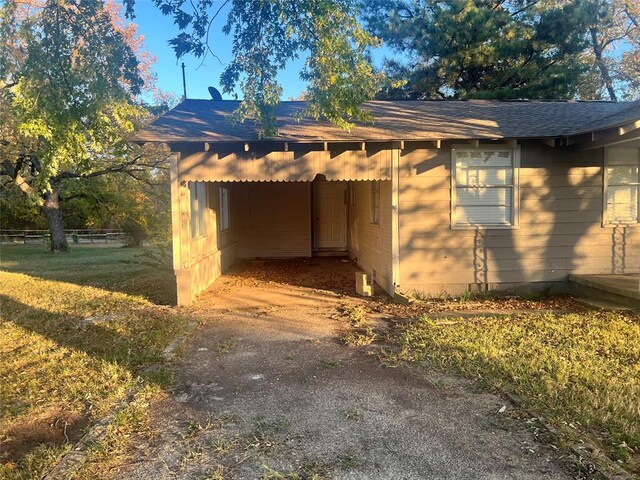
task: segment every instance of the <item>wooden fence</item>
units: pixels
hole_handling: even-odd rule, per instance
[[[103,229],[71,229],[66,231],[67,241],[71,244],[122,244],[127,242],[127,235],[123,230]],[[45,244],[49,242],[50,234],[48,230],[0,230],[0,243],[5,244]]]

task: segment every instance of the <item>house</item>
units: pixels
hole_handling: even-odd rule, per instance
[[[239,258],[303,257],[336,253],[348,254],[388,295],[418,291],[435,294],[510,287],[523,284],[537,286],[567,281],[569,273],[638,273],[640,264],[639,194],[640,136],[640,102],[508,101],[371,101],[365,105],[376,121],[345,131],[324,122],[298,117],[305,106],[303,102],[282,102],[277,110],[278,137],[262,141],[253,122],[233,124],[229,118],[238,105],[236,101],[186,100],[135,136],[138,143],[161,142],[171,146],[171,180],[174,262],[179,304],[188,304]]]

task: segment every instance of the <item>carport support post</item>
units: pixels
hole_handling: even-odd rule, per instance
[[[190,216],[189,191],[186,182],[180,180],[178,165],[180,154],[175,152],[170,155],[171,210],[172,216],[172,238],[173,266],[176,279],[177,295],[177,305],[190,305],[193,299],[191,281],[190,258]]]
[[[400,281],[400,257],[399,234],[399,198],[400,182],[399,178],[400,170],[400,159],[402,144],[399,142],[393,142],[391,152],[391,182],[392,191],[391,206],[392,210],[391,219],[391,233],[392,237],[391,241],[392,253],[392,283],[390,291],[396,293],[398,289]]]

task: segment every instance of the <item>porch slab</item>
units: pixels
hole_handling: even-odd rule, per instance
[[[569,281],[575,284],[587,287],[621,297],[632,300],[636,303],[640,303],[640,279],[638,274],[581,274],[579,275],[569,275]]]

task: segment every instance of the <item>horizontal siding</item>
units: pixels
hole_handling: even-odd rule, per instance
[[[602,176],[603,154],[598,150],[581,152],[549,148],[541,144],[525,143],[521,148],[520,189],[520,226],[515,229],[450,229],[450,143],[439,149],[425,149],[402,153],[401,160],[399,223],[400,261],[400,288],[405,291],[420,290],[431,293],[446,291],[458,293],[474,283],[487,283],[492,285],[558,281],[565,281],[569,273],[614,273],[637,272],[640,264],[640,227],[602,227]]]
[[[593,197],[569,198],[559,201],[554,198],[546,198],[542,197],[533,190],[520,194],[520,203],[522,211],[544,212],[581,211],[596,211],[601,213],[602,209],[602,198],[601,194]],[[433,199],[431,195],[422,197],[415,196],[413,205],[415,211],[424,212],[431,209],[436,211],[449,210],[451,201],[450,198],[450,189],[445,189],[442,196],[446,194],[446,198],[437,200]]]
[[[390,150],[365,151],[361,150],[331,151],[272,151],[260,152],[252,151],[244,152],[215,150],[215,146],[211,151],[196,152],[185,156],[178,163],[180,180],[193,181],[222,181],[226,182],[279,181],[293,182],[302,181],[312,181],[319,174],[324,175],[327,180],[355,180],[390,179],[391,157]]]
[[[182,254],[183,262],[179,276],[190,291],[190,297],[197,295],[208,288],[236,259],[235,241],[236,237],[236,231],[233,227],[224,232],[220,232],[218,227],[219,203],[219,184],[213,183],[207,183],[206,187],[208,202],[208,207],[204,215],[205,225],[205,235],[195,238],[191,238],[190,227],[190,221],[184,222],[185,231],[183,237],[189,240],[182,245]],[[185,193],[184,212],[186,219],[191,216],[188,192],[185,186]],[[173,208],[181,208],[174,203]],[[183,260],[188,258],[187,263]]]
[[[232,193],[234,210],[231,217],[232,227],[236,229],[237,256],[243,258],[307,257],[311,255],[311,216],[310,183],[293,182],[291,183],[232,183]]]
[[[353,190],[355,194],[355,206],[349,198],[349,217],[348,248],[350,257],[356,261],[359,266],[369,274],[376,273],[376,283],[392,294],[392,271],[391,226],[391,181],[381,181],[380,186],[380,223],[376,225],[371,223],[371,187],[369,182],[353,182]]]
[[[584,235],[577,233],[555,234],[533,234],[519,237],[517,242],[519,247],[526,250],[533,248],[540,252],[552,251],[554,247],[571,247],[582,253],[589,253],[580,251],[584,248],[599,247],[611,251],[614,245],[635,244],[640,242],[640,229],[627,229],[626,233],[620,232],[614,234],[612,230],[604,229],[606,233],[595,233]],[[411,236],[400,236],[400,240],[409,248],[424,250],[430,249],[437,250],[439,246],[443,249],[472,249],[476,241],[472,231],[449,231],[438,233],[434,232]],[[485,248],[497,249],[502,248],[513,248],[513,236],[509,235],[487,236],[483,238],[483,244]],[[599,229],[603,230],[599,225]]]

